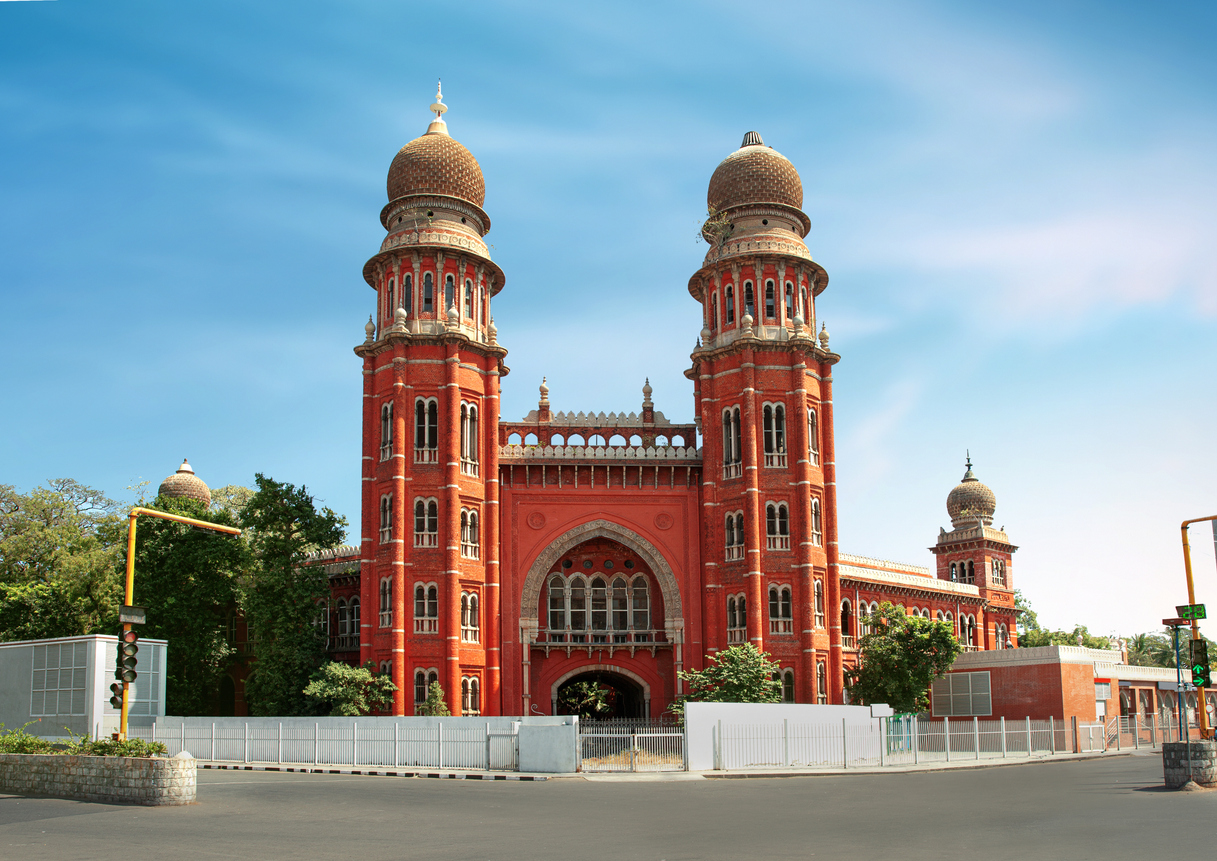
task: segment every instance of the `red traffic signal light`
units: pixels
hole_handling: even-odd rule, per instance
[[[138,642],[139,636],[135,630],[124,630],[119,636],[116,658],[116,667],[115,678],[126,683],[134,682],[137,676],[135,669],[137,665]]]
[[[121,642],[125,644],[133,644],[137,643],[139,636],[138,632],[133,629],[123,631],[120,635]]]

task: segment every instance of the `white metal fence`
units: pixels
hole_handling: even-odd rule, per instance
[[[675,723],[636,721],[580,721],[580,768],[587,772],[683,771],[686,767],[683,727]]]
[[[131,736],[165,743],[171,756],[185,749],[201,760],[241,763],[389,768],[420,768],[518,771],[518,722],[488,721],[476,718],[457,718],[441,720],[374,718],[344,719],[326,718],[314,720],[264,718],[204,720],[161,721],[149,728],[132,729]]]

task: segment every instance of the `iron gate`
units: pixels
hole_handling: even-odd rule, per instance
[[[649,772],[686,770],[684,726],[672,723],[631,720],[613,720],[609,721],[580,721],[580,769],[586,772]]]

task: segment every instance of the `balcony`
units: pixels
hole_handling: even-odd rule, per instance
[[[414,535],[414,546],[421,548],[433,548],[438,547],[438,532],[416,532]]]
[[[600,630],[593,631],[564,629],[560,630],[543,629],[537,632],[536,638],[531,644],[531,648],[544,650],[547,656],[554,649],[565,651],[568,656],[575,650],[586,650],[589,654],[593,651],[607,650],[610,656],[617,651],[628,651],[631,656],[638,650],[650,651],[653,656],[658,648],[671,648],[672,643],[668,642],[665,631],[656,629]]]
[[[439,457],[438,447],[434,449],[426,448],[416,448],[414,451],[414,462],[417,464],[433,464],[438,463]]]
[[[842,635],[842,644],[843,648],[852,650],[856,648],[855,639],[852,635]]]
[[[774,551],[788,551],[790,548],[790,535],[767,535],[767,549]]]
[[[784,453],[766,453],[764,456],[764,466],[767,468],[783,468],[787,466],[787,455]]]
[[[414,633],[419,634],[433,634],[438,633],[438,618],[420,618],[416,617],[414,620]]]
[[[359,634],[343,634],[329,637],[327,644],[327,651],[331,652],[352,651],[357,651],[360,647],[360,639]]]
[[[382,445],[380,449],[380,461],[383,462],[390,460],[392,456],[392,452],[391,445]]]
[[[736,628],[728,628],[727,633],[727,641],[729,645],[736,644],[741,644],[747,642],[747,632],[745,627],[738,627]]]
[[[742,474],[742,463],[735,463],[725,464],[723,470],[723,479],[739,478]]]
[[[726,546],[725,561],[741,561],[744,557],[744,545],[740,545]]]
[[[474,477],[479,477],[479,466],[478,462],[466,459],[462,459],[460,463],[460,471],[462,475]]]
[[[793,619],[770,619],[769,630],[770,634],[783,634],[788,635],[793,633]]]

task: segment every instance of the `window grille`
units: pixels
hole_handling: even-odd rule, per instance
[[[812,531],[812,543],[817,546],[821,546],[823,542],[821,509],[819,500],[813,498],[811,503]]]
[[[392,493],[381,497],[380,512],[380,527],[379,534],[380,544],[389,543],[393,540],[392,527]]]
[[[988,671],[964,673],[949,673],[941,679],[934,680],[931,687],[932,708],[934,716],[954,717],[959,716],[988,716],[992,714],[990,675]]]
[[[379,627],[384,628],[388,628],[392,626],[392,592],[391,579],[386,578],[381,580],[380,585],[379,597],[380,601],[379,620]]]
[[[463,642],[472,643],[478,643],[480,639],[479,610],[477,593],[462,593],[461,602],[461,637]]]
[[[419,583],[415,588],[414,632],[427,634],[432,633],[438,633],[438,586],[434,583],[425,584]]]
[[[789,519],[786,503],[775,504],[771,503],[766,506],[767,540],[767,550],[783,551],[790,549]]]
[[[744,543],[743,516],[742,512],[727,514],[725,522],[725,561],[738,561],[744,559]]]
[[[32,660],[32,694],[30,716],[85,715],[87,674],[87,643],[83,642],[34,645]],[[144,676],[145,670],[141,666],[139,675]]]
[[[727,596],[727,640],[729,645],[740,644],[747,641],[747,611],[746,598],[744,594]]]
[[[780,404],[765,404],[762,411],[764,463],[767,468],[782,467],[787,466],[785,418],[784,405]]]
[[[769,590],[769,596],[770,634],[793,634],[793,625],[791,591],[790,587],[786,586],[779,587],[771,586]]]
[[[418,498],[415,503],[414,547],[431,548],[438,547],[438,501],[433,498],[428,499]]]
[[[822,580],[816,579],[814,585],[814,619],[815,627],[820,628],[825,627],[826,620],[825,615],[824,589]]]
[[[419,397],[416,401],[415,414],[415,438],[414,442],[416,463],[438,463],[438,401],[434,398],[423,399]]]
[[[393,405],[390,401],[382,406],[381,415],[381,435],[380,458],[382,462],[390,459],[392,455],[393,409]]]

